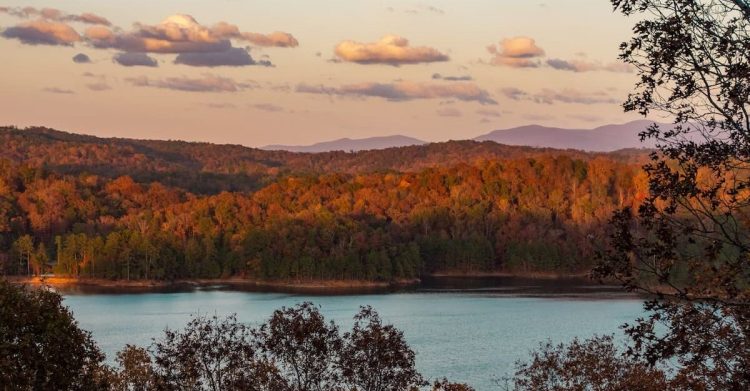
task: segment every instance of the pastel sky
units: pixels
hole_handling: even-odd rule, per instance
[[[259,146],[270,144],[306,144],[344,137],[354,138],[400,134],[431,141],[472,138],[495,129],[535,123],[554,126],[591,128],[606,123],[620,123],[636,118],[622,113],[620,105],[636,79],[632,69],[617,61],[618,44],[629,37],[632,22],[613,12],[609,0],[452,0],[430,1],[328,0],[139,0],[117,1],[87,0],[0,2],[0,123],[19,126],[42,125],[68,131],[105,136],[191,140]]]

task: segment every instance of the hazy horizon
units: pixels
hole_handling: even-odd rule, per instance
[[[12,126],[22,129],[32,129],[36,127],[46,127],[55,131],[106,138],[137,139],[159,141],[178,141],[224,145],[236,145],[264,150],[283,150],[291,152],[317,153],[342,150],[354,152],[424,144],[441,143],[453,141],[493,141],[500,144],[558,149],[574,149],[593,152],[608,152],[625,148],[653,148],[653,141],[644,144],[637,136],[642,122],[654,122],[665,126],[665,123],[648,119],[636,119],[629,122],[594,125],[589,128],[565,128],[552,125],[548,126],[533,123],[506,128],[492,129],[477,135],[464,138],[450,138],[442,140],[423,140],[404,133],[367,136],[354,138],[346,137],[314,141],[308,144],[279,144],[253,145],[196,139],[192,140],[175,138],[168,138],[157,135],[138,138],[118,135],[111,136],[101,135],[96,132],[79,132],[40,125],[18,126],[13,124],[0,126]],[[589,131],[593,132],[589,135],[599,139],[601,145],[611,143],[614,147],[590,148],[575,146],[582,141],[577,137],[569,137],[571,133],[584,133]],[[610,127],[622,128],[623,134],[615,139],[605,139],[614,135],[605,129]],[[534,132],[526,137],[519,133],[530,129]],[[596,130],[604,130],[604,133],[596,134]],[[560,135],[554,135],[558,131]]]
[[[472,1],[459,4],[447,1],[413,2],[324,2],[284,1],[201,3],[132,1],[126,9],[114,4],[85,0],[64,3],[35,0],[0,4],[0,50],[7,54],[0,86],[5,92],[0,101],[2,122],[19,126],[41,125],[68,131],[107,137],[156,138],[236,144],[258,147],[274,144],[303,145],[343,138],[355,139],[397,134],[431,142],[473,138],[494,130],[531,124],[567,128],[587,128],[639,119],[635,114],[623,114],[621,105],[636,75],[617,59],[617,44],[630,34],[628,21],[613,14],[607,2],[584,0],[574,2],[548,1],[544,3]]]

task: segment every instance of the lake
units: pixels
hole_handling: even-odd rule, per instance
[[[193,314],[224,315],[236,313],[241,321],[256,324],[265,321],[275,309],[310,300],[320,306],[327,318],[335,321],[344,329],[349,327],[360,305],[372,305],[385,321],[393,324],[403,331],[408,342],[417,354],[417,366],[425,376],[431,378],[444,377],[472,385],[479,391],[497,390],[494,380],[513,372],[515,360],[527,358],[529,351],[548,339],[556,343],[569,341],[574,337],[619,333],[619,326],[643,314],[642,301],[635,297],[617,294],[610,289],[552,282],[515,281],[511,284],[493,279],[468,282],[445,279],[407,291],[372,294],[311,295],[229,290],[221,287],[209,287],[178,292],[128,294],[64,292],[65,300],[84,329],[90,330],[110,360],[125,344],[148,345],[153,337],[161,337],[164,327],[181,328]]]

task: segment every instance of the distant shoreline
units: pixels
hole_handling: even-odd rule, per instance
[[[42,278],[38,277],[25,277],[11,276],[5,278],[13,283],[24,284],[35,286],[47,286],[64,290],[72,288],[89,288],[93,290],[134,291],[165,291],[222,286],[239,289],[302,292],[374,291],[392,288],[414,286],[420,283],[420,279],[399,280],[388,282],[353,280],[291,280],[275,281],[235,278],[198,279],[160,280],[115,280],[99,278],[62,277],[58,276]]]
[[[586,279],[589,274],[585,272],[579,273],[566,273],[544,272],[525,272],[521,273],[509,272],[439,272],[430,274],[429,277],[434,278],[487,278],[496,277],[519,278],[552,280],[559,279]]]
[[[551,283],[557,280],[568,283],[575,281],[587,285],[587,273],[568,274],[535,272],[533,273],[483,272],[470,273],[456,272],[436,273],[426,276],[422,279],[406,279],[390,281],[342,280],[280,280],[276,281],[249,279],[239,277],[210,279],[148,280],[114,280],[101,278],[71,277],[62,276],[44,277],[9,276],[4,278],[13,283],[35,286],[48,286],[64,292],[93,293],[135,293],[158,292],[178,292],[199,289],[227,289],[289,293],[326,294],[383,293],[418,287],[426,280],[457,280],[461,285],[461,280],[505,278],[511,279],[544,281]],[[590,286],[596,286],[595,282],[591,281]]]

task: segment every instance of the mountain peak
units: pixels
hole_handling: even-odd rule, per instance
[[[612,124],[604,125],[591,129],[571,129],[551,127],[539,125],[528,125],[507,129],[496,130],[475,138],[476,141],[493,141],[501,144],[530,146],[535,147],[546,147],[560,149],[576,149],[585,151],[606,152],[629,148],[652,148],[656,145],[653,140],[640,141],[639,134],[655,122],[648,120],[637,120],[621,124]],[[667,124],[659,124],[663,127],[671,127]]]
[[[268,145],[260,148],[266,150],[281,150],[295,152],[315,153],[320,152],[343,151],[352,151],[375,150],[416,145],[422,145],[428,142],[411,137],[400,135],[391,135],[389,136],[382,136],[358,139],[344,138],[307,145]]]

